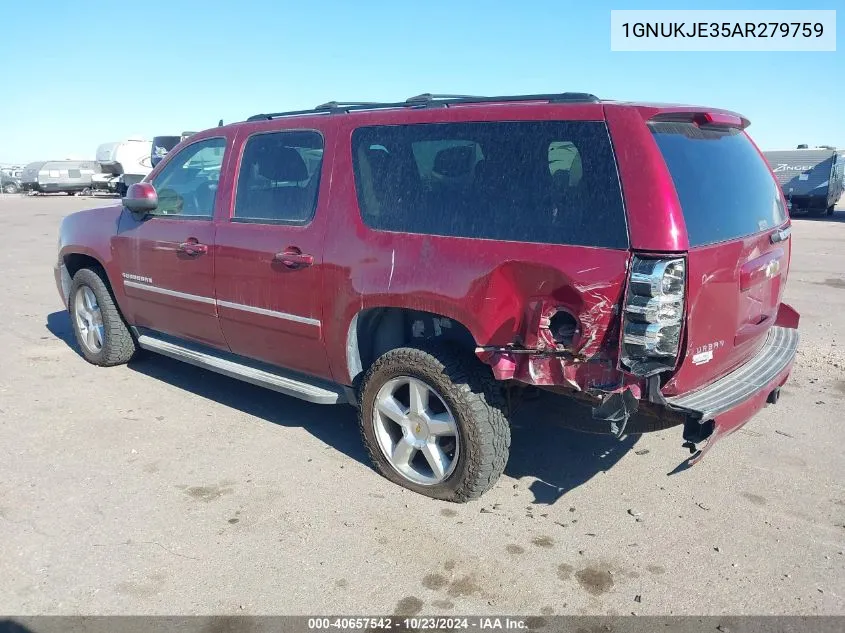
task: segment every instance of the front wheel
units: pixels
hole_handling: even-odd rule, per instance
[[[385,353],[369,369],[362,384],[359,402],[359,421],[364,442],[377,471],[393,482],[432,498],[458,502],[464,502],[480,496],[493,486],[503,471],[508,457],[510,442],[510,428],[505,414],[502,393],[490,370],[470,354],[441,345],[424,348],[398,348]]]
[[[69,310],[76,339],[84,358],[93,364],[101,366],[111,366],[128,363],[136,351],[136,344],[116,305],[108,288],[102,277],[94,269],[82,268],[74,275],[69,295]]]
[[[831,205],[827,208],[826,213],[828,216],[832,216],[834,213],[835,209],[835,205]]]
[[[18,193],[18,188],[15,184],[11,183],[4,185],[3,189],[4,193],[9,194],[13,194]]]

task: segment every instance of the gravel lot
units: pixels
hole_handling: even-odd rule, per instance
[[[795,220],[794,256],[786,297],[802,314],[802,345],[796,369],[777,406],[766,409],[737,434],[719,444],[699,465],[670,475],[684,459],[679,429],[621,440],[571,431],[529,403],[516,418],[511,461],[501,482],[480,501],[461,506],[428,500],[388,483],[368,467],[352,408],[310,405],[160,357],[146,356],[123,368],[101,369],[85,363],[75,350],[69,321],[51,278],[59,219],[74,210],[107,202],[81,198],[0,196],[0,233],[5,243],[0,281],[6,325],[0,332],[0,614],[103,614],[530,613],[554,614],[845,614],[845,458],[841,436],[845,390],[845,207],[831,218]]]

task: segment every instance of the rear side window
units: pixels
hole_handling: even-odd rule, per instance
[[[249,138],[245,145],[239,173],[233,221],[261,223],[305,224],[312,219],[316,206],[323,152],[323,139],[319,133],[312,131],[291,131],[286,132],[258,133]]]
[[[359,204],[364,222],[371,228],[391,231],[498,240],[620,248],[627,248],[628,240],[620,187],[607,128],[603,122],[544,121],[540,122],[483,122],[364,127],[355,130],[352,137],[354,170]]]
[[[701,128],[694,123],[676,122],[660,122],[649,125],[672,177],[681,204],[691,246],[700,246],[740,238],[778,226],[785,221],[786,215],[779,188],[766,163],[744,132],[735,128],[721,129]]]

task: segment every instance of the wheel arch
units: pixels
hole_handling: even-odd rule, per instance
[[[474,354],[476,346],[475,339],[467,326],[451,317],[430,311],[385,306],[366,308],[356,313],[349,324],[346,340],[346,362],[348,374],[352,385],[357,386],[366,371],[378,357],[393,349],[436,341],[446,343]]]
[[[118,310],[122,317],[126,320],[126,314],[122,306],[124,298],[121,285],[116,288],[109,275],[108,270],[104,263],[95,255],[85,250],[77,249],[62,252],[61,261],[68,275],[68,279],[72,280],[75,274],[80,270],[86,268],[92,269],[100,275],[113,299]],[[66,297],[66,305],[69,298]]]
[[[71,278],[82,268],[95,268],[101,270],[105,275],[105,280],[109,286],[111,286],[104,264],[96,257],[88,253],[79,251],[72,251],[62,254],[62,262],[66,268]]]

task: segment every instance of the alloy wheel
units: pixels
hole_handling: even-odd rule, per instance
[[[105,337],[102,314],[96,296],[90,287],[84,285],[79,287],[74,298],[74,314],[81,341],[90,352],[97,353],[102,349]]]
[[[416,378],[404,376],[391,379],[382,386],[375,399],[373,420],[375,433],[381,451],[392,467],[401,475],[410,481],[420,485],[436,485],[446,480],[452,474],[458,461],[460,445],[460,437],[456,420],[449,408],[433,387]]]

